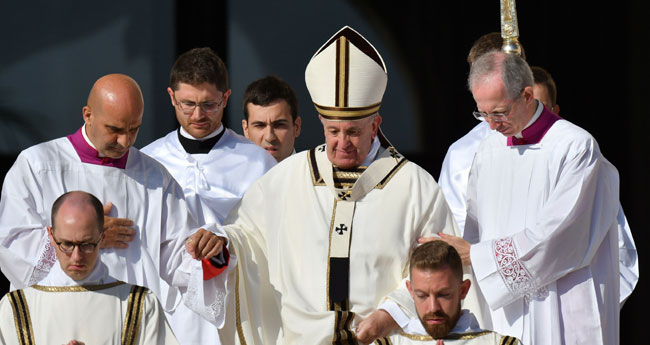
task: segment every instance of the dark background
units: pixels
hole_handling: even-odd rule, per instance
[[[145,122],[152,112],[159,118],[142,131],[137,146],[141,147],[175,127],[175,122],[165,91],[169,69],[177,54],[198,46],[212,46],[231,68],[233,94],[254,79],[272,73],[281,76],[293,85],[299,97],[305,130],[297,142],[298,151],[323,141],[302,77],[307,61],[320,45],[345,23],[359,29],[377,47],[389,66],[389,83],[382,109],[384,131],[402,153],[437,177],[447,147],[477,124],[471,113],[475,105],[465,85],[468,71],[466,55],[474,40],[483,34],[499,30],[499,1],[336,1],[307,4],[291,1],[269,2],[201,1],[167,1],[117,2],[110,5],[42,2],[41,6],[4,3],[0,7],[5,18],[0,26],[6,37],[0,53],[0,115],[3,140],[15,143],[14,148],[3,149],[0,159],[0,177],[10,167],[19,151],[32,144],[73,132],[81,125],[80,110],[93,81],[103,74],[117,71],[133,75],[143,87],[147,104]],[[517,2],[520,33],[529,63],[547,68],[557,82],[560,115],[589,131],[598,140],[602,153],[618,168],[621,182],[620,197],[642,260],[647,246],[643,214],[647,211],[650,188],[646,172],[650,151],[646,142],[650,108],[648,81],[650,77],[648,42],[650,25],[647,20],[648,8],[645,2],[624,2],[596,4],[592,2],[548,0]],[[7,69],[45,49],[65,49],[74,41],[100,26],[116,22],[124,24],[121,45],[110,45],[100,39],[90,39],[82,44],[97,48],[87,52],[102,69],[61,70],[61,66],[88,63],[88,55],[78,56],[79,61],[53,63],[34,60],[33,68],[46,71],[34,76],[18,72],[20,78],[36,78],[31,88],[36,93],[52,93],[52,87],[42,81],[51,77],[65,90],[73,89],[75,100],[65,101],[77,112],[63,117],[72,119],[70,124],[56,130],[43,127],[34,114],[10,105],[17,92]],[[640,263],[641,279],[621,313],[621,342],[644,340],[643,306],[647,305],[644,261]],[[259,75],[246,76],[237,65],[252,57],[237,55],[240,32],[254,38],[264,38],[253,48],[265,47],[258,55]],[[231,99],[225,122],[240,133],[241,106]],[[100,58],[117,50],[123,52],[125,64],[108,68],[116,59]],[[27,141],[8,135],[21,131],[31,135]],[[34,106],[46,115],[49,109],[42,103]],[[273,49],[280,42],[291,48]],[[293,46],[290,42],[310,42]],[[337,11],[326,11],[335,5]],[[332,15],[342,9],[341,15]]]

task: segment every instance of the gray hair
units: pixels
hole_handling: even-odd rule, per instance
[[[468,79],[468,86],[471,92],[473,86],[490,78],[499,73],[505,88],[507,96],[509,100],[515,100],[519,98],[524,88],[529,86],[532,87],[534,81],[532,72],[525,60],[518,56],[513,54],[508,54],[498,51],[493,51],[480,56],[472,65]]]

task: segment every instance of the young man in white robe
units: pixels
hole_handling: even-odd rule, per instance
[[[418,344],[475,345],[518,345],[522,344],[516,338],[481,329],[474,315],[468,309],[461,309],[461,301],[466,297],[471,286],[471,282],[467,279],[463,280],[463,269],[460,257],[454,248],[442,241],[431,241],[416,248],[411,255],[409,263],[410,280],[406,281],[407,288],[413,299],[417,313],[416,317],[411,318],[398,334],[391,335],[389,344],[396,345]]]
[[[104,219],[102,203],[93,195],[78,191],[72,191],[64,194],[55,201],[52,210],[52,227],[48,226],[49,239],[56,252],[58,260],[47,276],[36,285],[8,293],[0,302],[0,345],[45,344],[120,344],[141,345],[178,344],[166,320],[161,306],[155,295],[146,288],[118,281],[109,275],[107,267],[99,259],[99,244],[103,237]]]
[[[618,175],[615,168],[602,156],[594,138],[585,131],[549,111],[533,95],[533,77],[529,67],[520,57],[493,51],[480,57],[471,66],[469,85],[477,105],[475,116],[484,118],[495,132],[486,138],[479,147],[470,172],[467,193],[467,217],[463,238],[442,235],[442,239],[453,245],[466,263],[473,268],[477,283],[491,311],[492,328],[496,331],[518,337],[526,344],[618,344],[619,327],[618,200]]]
[[[294,146],[296,138],[300,135],[301,125],[301,118],[298,114],[298,103],[294,91],[286,81],[272,75],[257,80],[249,84],[244,94],[243,100],[244,118],[241,122],[245,137],[266,150],[279,162],[296,153]]]
[[[231,93],[225,63],[209,48],[195,48],[179,56],[171,70],[169,86],[167,90],[180,127],[143,148],[142,151],[163,164],[183,189],[190,211],[195,214],[201,224],[221,224],[252,182],[256,180],[277,163],[272,156],[256,145],[222,124],[223,113]],[[173,313],[167,315],[181,345],[200,345],[219,344],[219,335],[216,327],[184,305],[180,305]]]
[[[453,218],[435,181],[427,172],[401,155],[383,136],[378,128],[383,119],[378,113],[387,81],[386,67],[380,55],[369,42],[351,28],[344,27],[316,52],[306,68],[306,83],[323,125],[325,144],[288,157],[251,186],[223,225],[237,259],[236,290],[231,299],[238,307],[229,327],[230,343],[246,344],[367,344],[376,340],[386,341],[386,336],[399,325],[381,305],[387,298],[405,304],[411,303],[404,282],[409,254],[420,236],[439,233],[458,234]]]
[[[55,250],[48,239],[46,227],[51,221],[49,212],[55,199],[69,190],[81,190],[91,193],[110,206],[104,211],[109,211],[101,256],[111,276],[122,281],[148,287],[159,297],[166,309],[173,310],[181,301],[181,292],[187,292],[186,304],[192,299],[206,314],[219,307],[208,301],[204,302],[192,298],[217,289],[216,281],[204,282],[203,273],[209,279],[211,270],[219,271],[208,260],[221,251],[224,242],[212,232],[217,228],[199,229],[199,222],[188,210],[182,189],[162,165],[133,147],[143,116],[143,102],[141,90],[133,79],[123,74],[111,74],[102,77],[95,82],[82,112],[85,124],[74,134],[33,146],[23,151],[5,177],[0,204],[0,266],[14,289],[33,285],[45,277],[56,262]],[[116,216],[135,227],[115,226]],[[186,248],[185,241],[188,237],[191,245]],[[106,237],[113,238],[108,245]]]

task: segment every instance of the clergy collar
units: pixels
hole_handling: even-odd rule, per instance
[[[197,139],[191,135],[181,127],[179,127],[178,132],[178,138],[185,151],[190,154],[204,154],[209,153],[216,143],[218,142],[225,132],[225,128],[222,123],[217,130],[207,136],[203,138]]]
[[[529,127],[538,119],[542,112],[543,108],[543,106],[541,102],[537,100],[535,100],[537,103],[536,111],[535,112],[530,120],[522,131],[514,135],[515,137],[520,139],[524,137],[522,133]]]
[[[361,166],[369,166],[375,159],[377,155],[380,145],[380,143],[378,137],[376,135],[371,144],[371,148],[368,154],[364,160],[361,164]]]
[[[534,116],[524,130],[523,129],[519,136],[512,136],[507,138],[507,146],[522,145],[530,145],[539,143],[547,132],[555,122],[561,118],[544,107],[542,103],[538,101],[538,106]]]
[[[116,282],[116,279],[109,276],[108,269],[106,265],[98,258],[95,266],[93,270],[89,275],[89,276],[82,280],[75,280],[68,276],[62,269],[58,260],[54,264],[51,268],[47,276],[37,284],[44,286],[78,286],[82,285],[85,286],[106,284]]]
[[[121,169],[125,168],[128,160],[129,150],[120,158],[115,159],[101,156],[94,146],[88,138],[85,132],[85,124],[75,133],[67,136],[68,139],[77,153],[80,159],[84,163],[113,167]]]
[[[475,317],[470,311],[466,309],[462,309],[458,320],[455,325],[449,333],[464,333],[480,331],[480,327]]]

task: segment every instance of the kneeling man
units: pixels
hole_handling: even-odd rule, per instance
[[[63,194],[55,201],[52,208],[52,226],[48,228],[49,238],[56,251],[58,262],[38,285],[8,293],[0,302],[0,344],[67,344],[71,345],[90,344],[178,344],[176,339],[167,322],[161,306],[154,294],[146,288],[117,281],[108,275],[108,268],[99,260],[99,245],[103,237],[104,222],[103,205],[94,195],[84,192],[74,191]]]
[[[410,320],[401,333],[390,337],[390,341],[394,344],[504,344],[512,345],[521,344],[517,338],[501,335],[497,333],[480,329],[477,320],[469,310],[461,309],[461,302],[467,294],[471,284],[470,280],[462,280],[463,274],[461,259],[457,252],[453,247],[442,241],[432,241],[417,247],[413,252],[410,259],[410,279],[406,283],[408,290],[413,298],[418,315]]]

